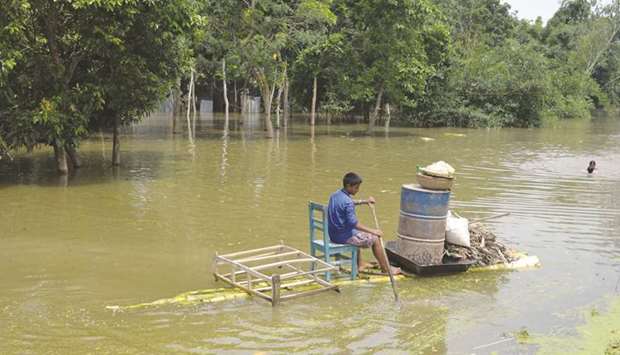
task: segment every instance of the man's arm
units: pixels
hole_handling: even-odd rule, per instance
[[[354,200],[354,204],[356,205],[367,204],[373,204],[375,203],[375,199],[371,196],[366,200],[362,200],[364,199],[358,200]]]

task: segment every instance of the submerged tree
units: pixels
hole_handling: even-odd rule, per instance
[[[273,137],[273,125],[271,120],[272,106],[276,89],[279,91],[278,100],[287,87],[290,64],[295,60],[297,53],[313,43],[317,34],[325,32],[324,27],[335,22],[335,17],[330,8],[331,0],[298,0],[294,1],[274,0],[265,1],[240,1],[242,23],[239,30],[240,50],[240,57],[243,63],[249,68],[253,78],[261,93],[265,111],[265,126],[269,137]],[[285,92],[285,102],[288,96]]]
[[[351,94],[354,101],[373,106],[373,110],[369,117],[368,132],[372,131],[378,117],[379,111],[385,96],[405,106],[415,106],[414,97],[424,91],[426,80],[436,72],[437,67],[445,58],[449,41],[449,32],[438,9],[428,0],[371,1],[355,1],[345,0],[341,2],[347,10],[339,14],[339,20],[342,31],[348,37],[350,45],[345,56],[350,64],[350,73],[352,89]]]
[[[187,57],[184,51],[196,26],[201,26],[201,20],[196,14],[196,3],[188,0],[175,0],[157,4],[143,1],[127,1],[119,2],[78,0],[61,2],[49,1],[10,1],[0,3],[0,44],[3,66],[0,81],[0,106],[6,108],[0,114],[0,136],[10,150],[25,146],[30,149],[38,144],[48,144],[54,147],[58,169],[62,174],[68,171],[65,152],[73,156],[81,138],[85,137],[91,129],[98,127],[115,127],[114,163],[118,163],[118,126],[139,119],[153,108],[167,93]],[[78,165],[78,159],[72,159],[74,166]]]

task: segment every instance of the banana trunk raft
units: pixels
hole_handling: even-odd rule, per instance
[[[185,292],[170,298],[165,298],[149,302],[130,305],[114,305],[106,306],[106,308],[115,312],[122,311],[137,310],[168,305],[173,305],[188,306],[206,303],[216,303],[248,298],[252,296],[250,294],[238,289],[232,288],[212,288]],[[539,258],[535,256],[531,256],[521,253],[515,253],[516,259],[515,261],[486,266],[470,268],[469,272],[478,272],[496,270],[516,270],[541,267]],[[369,283],[389,283],[389,277],[381,275],[361,275],[357,280],[352,280],[345,278],[333,280],[332,284],[339,286],[358,285]],[[401,280],[407,277],[415,278],[418,276],[406,275],[396,275],[395,280]],[[302,291],[311,290],[313,286],[303,286],[297,289]]]

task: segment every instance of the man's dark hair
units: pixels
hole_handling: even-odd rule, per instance
[[[362,179],[360,176],[353,172],[348,172],[343,178],[343,187],[351,186],[355,186],[360,184],[362,183]]]

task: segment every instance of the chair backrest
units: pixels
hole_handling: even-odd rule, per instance
[[[311,244],[315,239],[317,230],[322,232],[323,236],[324,248],[327,250],[329,247],[329,243],[330,239],[329,236],[327,222],[327,206],[314,202],[310,201],[308,205],[309,207],[309,220],[310,242]]]

